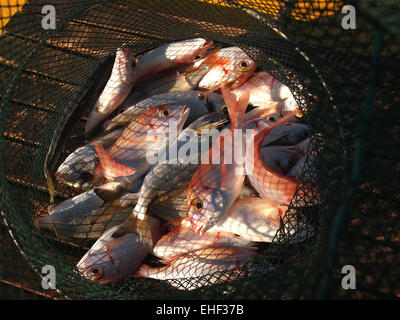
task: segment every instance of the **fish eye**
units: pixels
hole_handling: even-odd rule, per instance
[[[194,58],[194,60],[198,60],[202,57],[200,55],[196,55]]]
[[[303,112],[299,110],[295,115],[295,117],[300,119],[301,118],[304,116]]]
[[[249,70],[250,66],[250,62],[247,60],[241,60],[243,61],[239,61],[239,64],[238,62],[237,67],[240,72],[247,72]]]
[[[89,274],[90,279],[94,281],[97,280],[101,279],[104,273],[102,268],[100,267],[94,267],[90,269]]]
[[[275,120],[275,118],[271,116],[269,119],[269,121],[274,122]]]
[[[194,210],[198,212],[202,211],[203,207],[204,209],[204,204],[202,200],[198,198],[197,198],[193,200],[191,206]]]
[[[239,234],[235,234],[234,232],[233,236],[236,238],[240,238],[241,236]]]
[[[159,116],[162,118],[166,118],[170,116],[171,114],[171,112],[169,108],[164,106],[165,107],[160,108],[159,111]]]

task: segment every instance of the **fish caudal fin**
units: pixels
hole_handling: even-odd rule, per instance
[[[103,146],[95,141],[94,143],[96,152],[100,162],[101,167],[103,174],[106,179],[111,180],[117,177],[124,176],[128,176],[133,175],[136,171],[135,169],[125,165],[119,163],[113,160],[106,150],[105,150]]]
[[[235,95],[228,91],[225,87],[221,87],[221,91],[226,105],[228,109],[230,119],[232,124],[232,128],[240,128],[242,125],[244,116],[249,102],[250,94],[250,90],[246,90],[240,97],[237,101]]]

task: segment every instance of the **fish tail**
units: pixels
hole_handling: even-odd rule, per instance
[[[230,92],[222,85],[221,90],[225,103],[228,109],[229,115],[233,128],[238,128],[242,126],[243,120],[249,100],[250,94],[250,90],[246,90],[240,97],[236,102],[235,95]]]
[[[103,146],[95,141],[94,143],[97,156],[98,156],[103,174],[106,179],[111,180],[117,177],[124,176],[128,176],[133,175],[136,171],[134,168],[121,164],[113,160],[106,150],[105,150]]]

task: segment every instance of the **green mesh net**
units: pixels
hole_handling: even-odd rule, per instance
[[[131,1],[8,1],[1,2],[0,72],[0,204],[1,218],[0,293],[1,297],[93,299],[193,298],[210,299],[399,298],[399,184],[400,113],[398,106],[399,72],[399,4],[394,1],[350,1],[356,10],[356,29],[342,29],[342,1],[332,0],[221,1],[217,0]],[[263,245],[257,258],[233,276],[217,273],[196,279],[176,280],[174,285],[160,281],[134,278],[107,285],[100,285],[83,279],[73,268],[90,246],[84,242],[76,244],[39,231],[34,224],[34,217],[46,213],[49,197],[43,166],[54,132],[60,132],[70,111],[79,103],[90,104],[92,90],[104,77],[117,48],[124,45],[132,49],[137,56],[166,43],[195,37],[200,37],[241,48],[264,70],[289,87],[305,115],[306,122],[310,129],[311,152],[315,155],[312,172],[308,172],[308,180],[318,184],[319,194],[311,194],[302,181],[297,187],[305,192],[296,194],[272,243]],[[301,243],[292,244],[290,231],[301,214],[313,226],[313,236]],[[59,157],[63,159],[84,142],[84,120],[78,120]],[[352,265],[356,268],[357,290],[344,290],[341,285],[343,265]],[[41,284],[42,267],[51,264],[56,270],[56,289],[44,290]],[[42,29],[42,7],[50,4],[56,8],[56,29]],[[78,194],[75,190],[58,184],[56,191],[56,202]],[[320,204],[298,207],[298,203],[305,200],[299,195],[309,192],[307,198],[321,199]]]

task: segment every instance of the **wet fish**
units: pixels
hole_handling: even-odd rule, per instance
[[[189,186],[187,201],[188,216],[195,232],[203,233],[216,224],[228,210],[240,193],[244,182],[244,164],[239,153],[243,152],[245,143],[243,135],[240,136],[241,141],[233,143],[235,139],[234,131],[238,132],[244,128],[247,121],[254,120],[244,115],[248,102],[249,93],[248,91],[236,101],[234,95],[230,93],[224,88],[222,88],[224,99],[228,108],[231,121],[231,126],[229,130],[223,130],[219,137],[215,141],[209,153],[208,163],[202,163],[196,171],[193,176]],[[258,116],[258,110],[255,111],[254,116]],[[237,152],[233,148],[238,148]],[[226,160],[225,154],[228,155]]]
[[[190,109],[184,105],[172,104],[166,104],[149,109],[131,122],[118,139],[111,147],[108,153],[100,144],[95,143],[96,152],[100,161],[101,171],[104,177],[109,180],[133,182],[145,174],[152,165],[149,161],[148,157],[149,151],[152,154],[161,153],[163,149],[168,141],[163,141],[169,137],[170,125],[176,125],[176,134],[179,134],[188,116]],[[152,132],[153,137],[149,136]],[[171,137],[172,140],[177,137]],[[150,142],[150,138],[154,139]],[[157,142],[153,140],[157,138]]]
[[[291,168],[303,155],[298,151],[296,146],[268,146],[266,147],[260,147],[260,154],[263,161],[270,169],[282,174],[286,175]]]
[[[99,160],[95,150],[94,142],[91,142],[77,149],[67,157],[59,167],[55,175],[56,179],[60,182],[76,188],[87,189],[93,186],[91,182],[93,178],[96,168],[99,162]],[[123,130],[122,129],[118,129],[96,140],[99,143],[106,149],[110,147],[118,138],[121,134]]]
[[[201,235],[195,233],[190,225],[186,227],[181,225],[181,226],[163,236],[157,243],[153,250],[153,254],[165,261],[173,259],[178,255],[185,254],[189,252],[198,250],[212,245],[231,246],[251,247],[250,242],[236,236],[232,233],[213,229],[211,229]]]
[[[85,130],[88,137],[98,125],[102,122],[126,99],[134,84],[136,73],[133,68],[134,56],[128,47],[123,49],[117,50],[113,69],[110,77],[103,91],[99,97],[94,107],[90,113],[87,120]]]
[[[220,247],[210,247],[191,252],[181,255],[170,261],[164,267],[151,267],[145,264],[140,267],[134,275],[135,277],[152,278],[152,279],[165,280],[187,279],[209,275],[219,272],[228,271],[234,271],[233,275],[231,272],[224,275],[220,274],[219,277],[209,278],[208,284],[214,283],[217,279],[221,281],[234,278],[234,274],[240,274],[240,268],[256,256],[255,252],[246,248],[232,246],[230,247]]]
[[[218,90],[223,86],[229,89],[232,89],[238,87],[248,79],[257,67],[256,63],[242,50],[237,47],[230,47],[226,48],[219,48],[215,49],[203,59],[201,63],[186,72],[185,75],[186,80],[191,84],[193,88],[198,88],[212,92]]]
[[[245,82],[242,85],[231,91],[237,98],[241,96],[246,90],[250,90],[249,104],[250,104],[256,107],[269,107],[271,101],[275,101],[279,102],[284,100],[291,96],[291,92],[289,88],[276,79],[271,75],[266,72],[262,71],[262,72],[255,73]]]
[[[119,238],[113,238],[112,235],[119,226],[115,226],[104,233],[78,263],[77,267],[80,273],[86,278],[98,283],[105,284],[123,279],[130,275],[134,274],[136,270],[140,265],[148,253],[150,253],[152,246],[135,232],[128,233]],[[154,238],[150,241],[156,243],[160,235],[160,222],[156,219],[149,217],[148,221]]]
[[[219,222],[209,231],[223,231],[235,234],[241,239],[249,241],[271,242],[280,226],[281,219],[287,210],[287,206],[280,204],[280,203],[260,198],[238,198],[232,206]]]
[[[210,136],[206,135],[201,135],[201,130],[206,129],[216,129],[227,121],[221,119],[215,112],[204,116],[192,123],[189,127],[182,131],[178,137],[165,151],[160,157],[158,163],[151,168],[144,179],[143,184],[140,190],[137,203],[134,209],[135,215],[145,215],[149,205],[154,198],[160,197],[173,190],[187,184],[190,180],[192,175],[198,167],[202,159],[202,154],[208,153]],[[116,234],[117,237],[130,229],[131,219],[128,219]],[[204,145],[208,146],[203,150]],[[132,215],[133,223],[135,219]],[[218,129],[215,134],[218,135]]]
[[[246,155],[246,173],[252,185],[263,198],[272,200],[284,204],[289,204],[296,190],[298,180],[285,176],[270,169],[263,161],[260,154],[260,146],[265,137],[271,132],[274,127],[283,123],[289,119],[296,111],[294,111],[279,120],[269,127],[257,134],[254,139],[254,151],[249,150]],[[299,196],[304,195],[303,191],[299,189]],[[304,205],[303,200],[296,205]],[[311,204],[313,200],[309,199]]]
[[[152,50],[147,53],[140,58],[135,68],[136,74],[136,82],[152,76],[153,75],[172,68],[176,68],[182,65],[190,64],[202,58],[206,53],[213,43],[214,42],[199,38],[194,38],[167,44]]]
[[[205,100],[201,97],[199,92],[191,90],[192,91],[178,92],[169,92],[153,96],[141,101],[135,105],[131,106],[115,117],[104,123],[103,128],[107,132],[119,127],[123,127],[147,110],[158,105],[169,104],[184,104],[190,108],[190,112],[187,121],[190,123],[194,121],[198,118],[210,112],[216,112],[222,116],[226,116],[223,111],[224,102],[221,96],[216,93],[212,94]]]

